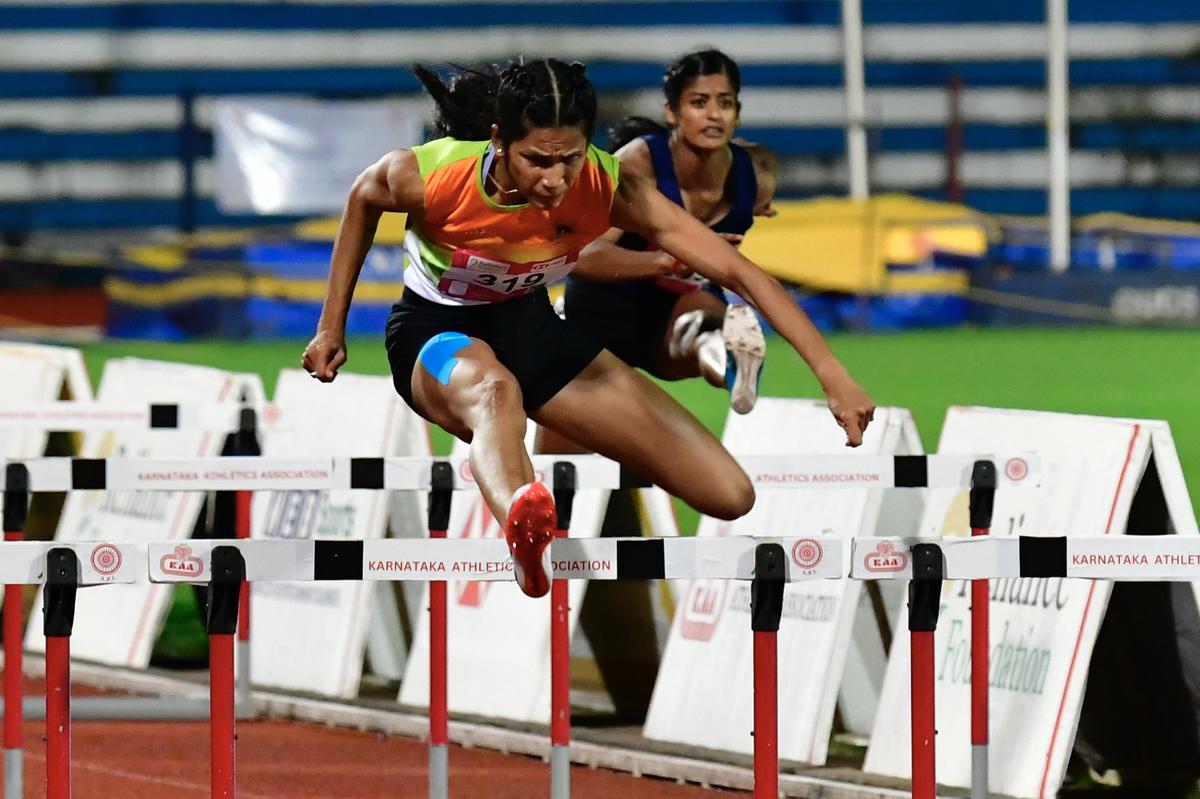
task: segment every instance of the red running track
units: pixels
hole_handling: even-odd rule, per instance
[[[426,774],[427,749],[421,741],[301,722],[271,720],[238,723],[237,798],[243,799],[427,799]],[[73,723],[73,799],[204,799],[210,793],[208,725],[203,722],[138,723],[81,721]],[[451,796],[466,799],[526,799],[549,795],[549,765],[538,759],[451,746]],[[572,768],[572,794],[583,799],[717,799],[748,794],[708,789],[580,766]],[[25,722],[25,785],[28,798],[45,796],[45,747],[43,722]],[[42,686],[28,684],[29,691]]]

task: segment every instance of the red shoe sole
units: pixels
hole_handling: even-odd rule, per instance
[[[543,555],[554,537],[557,524],[557,518],[552,494],[542,483],[535,483],[513,502],[508,515],[505,535],[517,572],[518,583],[525,594],[532,597],[542,597],[550,591],[550,576],[543,563]]]

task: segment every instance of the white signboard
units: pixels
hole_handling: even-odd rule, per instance
[[[378,588],[369,582],[256,583],[251,590],[251,676],[255,684],[345,698],[356,697],[360,683],[372,601]],[[263,443],[263,456],[278,457],[332,456],[371,457],[429,454],[423,421],[401,403],[388,377],[369,377],[342,372],[332,384],[321,384],[299,369],[281,371],[274,402],[286,429],[269,434]],[[306,491],[256,491],[253,502],[252,537],[272,539],[380,539],[386,534],[388,513],[388,494],[382,490]],[[399,499],[415,507],[418,503],[415,491]],[[422,451],[410,451],[414,439],[424,447]]]
[[[0,402],[27,403],[39,401],[50,402],[56,400],[63,386],[64,372],[62,366],[47,360],[11,354],[0,350],[0,374],[4,375],[5,384],[4,395]],[[45,430],[0,428],[0,458],[14,459],[40,456],[44,454],[48,435]],[[3,482],[0,478],[0,496],[2,496]]]
[[[753,752],[752,654],[750,620],[750,585],[698,579],[691,583],[676,615],[643,733],[649,738],[740,753]],[[880,631],[866,612],[854,647],[850,646],[863,584],[852,581],[829,581],[787,586],[778,640],[779,674],[779,757],[818,765],[824,761],[847,656],[852,648],[855,690],[850,697],[855,718],[869,718],[883,675],[884,662]],[[753,511],[732,523],[703,518],[699,535],[759,535],[829,537],[877,535],[885,495],[900,489],[760,491]],[[723,441],[737,455],[845,453],[844,435],[823,403],[804,400],[762,398],[752,414],[728,417]],[[881,407],[867,431],[861,452],[866,455],[919,454],[921,448],[908,411]],[[895,512],[886,517],[886,532],[914,528],[920,492],[909,489],[910,497],[895,499]]]
[[[0,353],[5,355],[31,359],[51,363],[62,368],[66,390],[52,399],[69,399],[79,401],[92,400],[92,387],[81,352],[76,348],[48,345],[31,344],[16,342],[0,341]]]
[[[1057,794],[1074,741],[1093,648],[1109,599],[1112,583],[1049,578],[992,580],[990,597],[990,790],[1009,796],[1049,799]],[[1176,532],[1196,535],[1196,524],[1168,428],[1165,423],[986,408],[952,408],[947,415],[938,449],[942,454],[1003,448],[1036,450],[1042,463],[1041,487],[996,491],[993,535],[1032,533],[1079,535],[1123,534],[1134,496],[1152,452]],[[935,645],[937,768],[938,783],[967,787],[970,783],[970,590],[967,582],[945,582]],[[906,612],[901,609],[881,703],[864,768],[868,772],[906,778],[910,776],[909,644]],[[928,536],[969,536],[968,490],[931,489],[919,533]]]
[[[60,518],[56,540],[142,542],[187,538],[192,534],[205,494],[201,492],[123,492],[79,491],[69,493]],[[144,668],[169,605],[172,587],[142,583],[90,591],[78,601],[72,643],[73,657],[127,667]],[[226,372],[205,367],[136,359],[114,359],[106,362],[97,397],[104,402],[216,402],[234,399],[243,392],[245,380]],[[161,429],[114,434],[95,432],[85,435],[80,454],[85,457],[210,457],[218,455],[223,443],[222,434]],[[33,622],[26,631],[26,647],[37,652],[45,649],[41,625]],[[41,593],[30,616],[35,620],[41,619]]]
[[[532,599],[524,595],[515,582],[459,581],[448,585],[448,700],[449,711],[547,725],[550,719],[550,598]],[[453,496],[449,538],[502,538],[502,531],[478,493],[460,491]],[[429,637],[426,613],[421,613],[416,625],[414,642],[399,697],[401,703],[417,707],[429,706]],[[580,490],[575,494],[570,529],[570,537],[591,538],[599,536],[610,493],[606,490]],[[660,534],[678,534],[672,518],[663,514],[671,509],[668,497],[659,489],[643,489],[640,493],[650,501],[644,507]],[[574,634],[587,585],[583,580],[568,582],[570,632]],[[453,455],[466,456],[469,447],[457,441]],[[419,607],[428,608],[427,591]],[[469,467],[464,466],[462,476],[469,476]]]
[[[214,122],[217,200],[225,213],[297,214],[341,212],[350,188],[365,165],[393,149],[420,143],[424,118],[420,110],[397,100],[339,101],[278,97],[237,97],[217,101]]]

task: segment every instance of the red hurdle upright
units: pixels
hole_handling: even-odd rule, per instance
[[[56,546],[47,553],[47,567],[43,622],[45,639],[46,747],[47,799],[70,799],[72,794],[71,771],[71,720],[70,641],[73,625],[76,595],[79,579],[79,564],[74,550]]]
[[[429,585],[429,671],[430,687],[429,710],[430,731],[429,736],[429,799],[447,799],[449,791],[447,676],[448,672],[447,631],[447,583],[443,580],[430,580]],[[454,484],[453,469],[449,463],[439,461],[432,464],[428,514],[429,535],[431,539],[446,539],[449,523]]]
[[[4,590],[3,620],[4,654],[4,687],[5,707],[4,730],[4,799],[23,799],[23,752],[22,748],[23,706],[22,664],[23,652],[23,634],[22,623],[23,593],[21,585],[5,585]],[[4,541],[23,541],[29,496],[28,470],[24,464],[8,464],[6,468],[2,518]]]
[[[912,799],[936,799],[936,748],[934,638],[938,617],[944,571],[941,550],[936,544],[916,544],[911,549],[912,577],[909,586],[909,620],[910,640]]]
[[[989,782],[988,771],[989,714],[988,703],[989,681],[989,606],[990,600],[989,579],[972,580],[971,619],[971,740],[972,748],[971,799],[987,799]],[[988,535],[991,527],[997,478],[994,462],[975,461],[972,471],[969,512],[972,537]]]
[[[570,696],[569,584],[567,580],[554,579],[551,588],[551,756],[551,799],[567,799],[570,794],[570,731],[571,727]],[[553,465],[553,488],[557,517],[556,538],[568,537],[576,487],[575,464],[563,461]]]
[[[238,628],[239,604],[246,575],[244,558],[236,546],[223,545],[212,549],[207,626],[209,635],[211,791],[212,799],[234,799],[236,792],[235,676],[234,671],[234,638]]]
[[[753,658],[754,744],[754,799],[777,799],[779,795],[778,740],[778,693],[777,638],[781,618],[786,580],[784,548],[778,544],[761,544],[756,547],[754,577],[751,588],[751,624],[754,640]]]

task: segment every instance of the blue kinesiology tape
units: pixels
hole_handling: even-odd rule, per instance
[[[459,351],[472,343],[471,339],[462,333],[454,332],[443,332],[429,339],[419,352],[419,362],[443,385],[448,385],[451,374],[458,362],[456,355]]]

